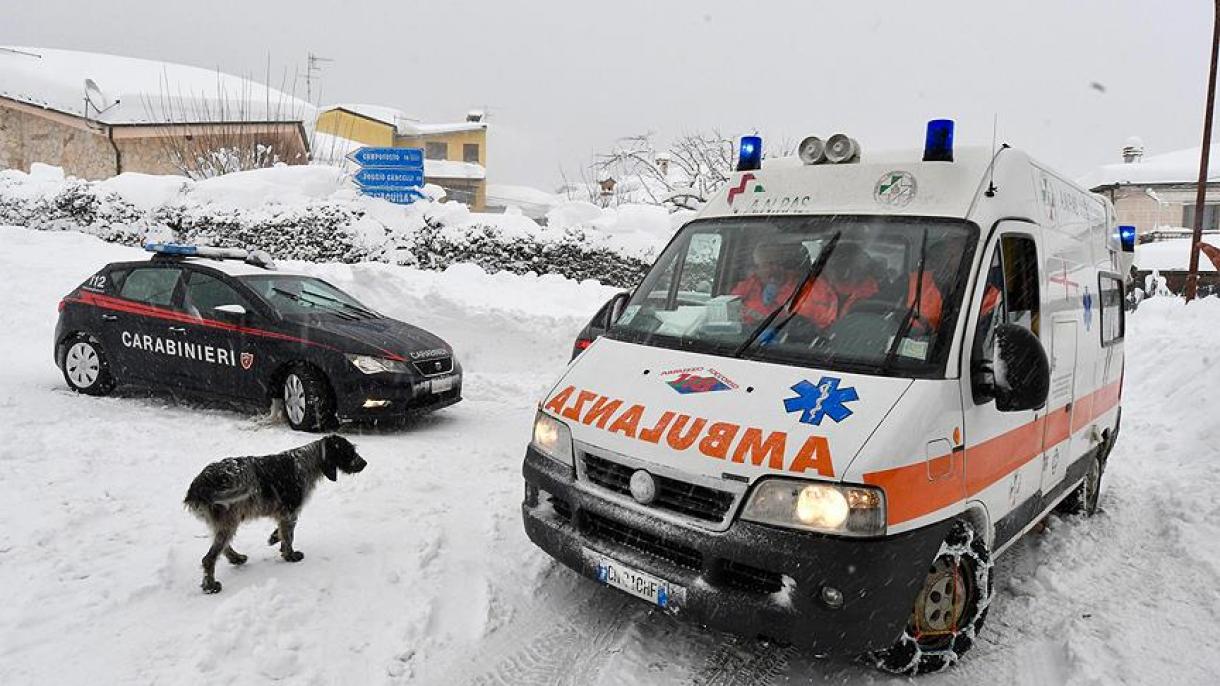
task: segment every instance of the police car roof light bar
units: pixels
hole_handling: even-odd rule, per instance
[[[761,168],[762,148],[762,139],[758,136],[743,136],[740,141],[738,161],[735,171],[753,171]]]
[[[947,119],[930,120],[927,124],[923,161],[936,161],[953,162],[954,121]]]
[[[169,243],[155,243],[151,242],[144,245],[145,250],[154,253],[154,259],[158,257],[173,258],[196,257],[225,260],[241,260],[249,264],[274,270],[274,264],[269,254],[261,250],[249,251],[238,248],[229,248]]]

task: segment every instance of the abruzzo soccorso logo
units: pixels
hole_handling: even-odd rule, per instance
[[[790,387],[797,395],[783,401],[787,413],[800,413],[799,422],[819,426],[823,418],[829,417],[837,424],[854,413],[845,403],[860,400],[855,387],[840,388],[841,379],[835,377],[823,376],[816,385],[805,379]]]

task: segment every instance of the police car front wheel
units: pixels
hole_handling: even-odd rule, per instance
[[[287,420],[293,429],[308,431],[318,431],[327,429],[335,423],[335,409],[333,395],[326,377],[315,368],[302,364],[292,368],[284,378],[281,395]]]
[[[61,368],[66,382],[75,391],[91,395],[106,395],[114,388],[115,384],[113,376],[110,371],[109,363],[101,346],[95,339],[81,335],[69,341],[62,360]]]

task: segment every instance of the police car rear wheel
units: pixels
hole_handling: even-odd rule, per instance
[[[972,646],[983,624],[993,595],[992,560],[986,543],[966,521],[957,521],[943,543],[916,598],[914,610],[902,637],[892,647],[866,655],[864,659],[885,672],[910,676],[941,671],[956,663]]]
[[[328,382],[323,374],[314,368],[302,364],[295,367],[287,374],[282,385],[282,397],[285,413],[291,427],[296,430],[313,431],[325,430],[334,424],[335,420],[333,396]]]
[[[73,340],[69,343],[62,362],[62,370],[65,380],[73,390],[90,395],[106,395],[113,389],[115,384],[109,369],[109,364],[99,343],[94,339],[82,336]]]

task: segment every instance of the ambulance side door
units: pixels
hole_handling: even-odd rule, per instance
[[[175,360],[165,349],[165,341],[183,327],[181,312],[175,305],[181,278],[181,268],[177,264],[152,264],[133,268],[122,281],[117,297],[128,302],[122,310],[110,313],[118,317],[112,323],[119,336],[119,345],[115,351],[120,373],[124,378],[140,380],[171,389],[181,386],[181,376]]]
[[[964,351],[963,390],[966,489],[969,497],[983,503],[995,528],[994,548],[1014,537],[1037,513],[1041,481],[1044,407],[1035,410],[999,411],[989,391],[995,370],[995,327],[1004,322],[1028,328],[1044,340],[1041,301],[1044,276],[1040,268],[1041,230],[1035,223],[1008,220],[1000,222],[983,248],[982,268],[971,296]],[[1009,375],[1020,370],[1005,370]]]

